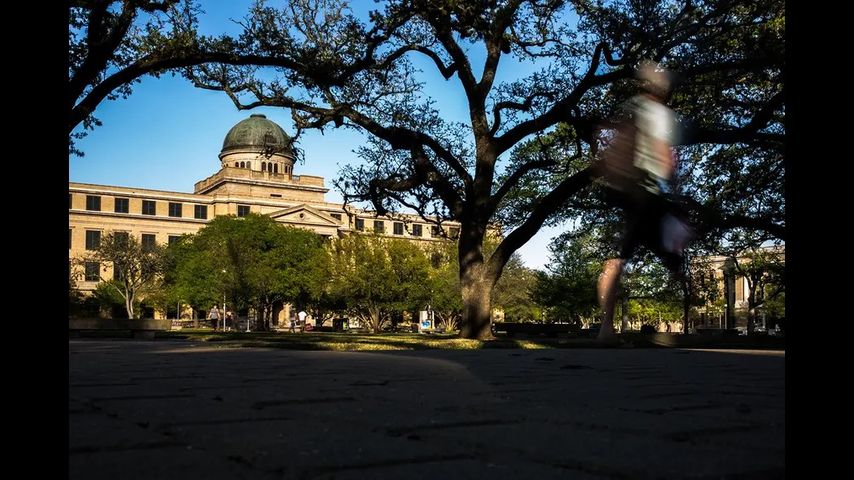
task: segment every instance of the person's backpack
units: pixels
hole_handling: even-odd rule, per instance
[[[610,188],[623,192],[633,191],[645,177],[645,173],[635,165],[635,143],[638,130],[633,119],[625,119],[617,123],[612,137],[605,147],[600,153],[595,170],[596,175],[601,176]]]

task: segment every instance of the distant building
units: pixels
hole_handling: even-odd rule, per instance
[[[728,328],[746,330],[749,316],[748,306],[749,288],[749,283],[746,278],[738,273],[729,257],[721,256],[712,256],[699,259],[698,264],[707,264],[711,271],[717,285],[719,294],[718,300],[707,305],[693,309],[692,316],[693,323],[695,328]],[[761,306],[758,311],[757,326],[767,328],[773,328],[779,319],[775,318],[767,319]],[[759,249],[777,256],[781,263],[785,265],[785,246],[767,246]],[[738,262],[744,264],[749,263],[747,256],[738,258]]]

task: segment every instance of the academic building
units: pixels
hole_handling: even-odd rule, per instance
[[[415,215],[397,215],[393,218],[378,218],[374,212],[325,201],[326,191],[323,177],[294,174],[294,153],[289,146],[290,139],[281,127],[260,114],[253,114],[235,125],[226,135],[219,156],[219,171],[196,183],[192,193],[69,182],[69,260],[99,246],[101,236],[108,232],[127,232],[145,245],[173,243],[182,235],[195,233],[216,216],[225,215],[245,216],[251,212],[268,215],[282,224],[311,230],[326,237],[337,237],[360,231],[369,231],[392,237],[428,242],[441,240],[438,227]],[[90,262],[85,265],[77,281],[77,288],[85,293],[94,290],[101,277],[109,279],[113,274],[110,267]],[[452,238],[459,232],[459,223],[447,222],[442,226]],[[291,313],[286,307],[279,314],[279,323]],[[163,318],[166,312],[153,312],[155,318]]]
[[[748,281],[743,275],[739,275],[734,265],[734,259],[723,256],[702,257],[701,261],[708,267],[709,273],[718,288],[719,300],[716,305],[711,304],[695,308],[693,312],[693,320],[695,328],[712,329],[719,329],[730,328],[746,331],[748,327],[750,286]],[[760,307],[757,312],[757,322],[755,326],[764,330],[768,330],[782,323],[782,319],[772,318],[766,318],[764,310]],[[774,255],[781,264],[785,264],[785,246],[776,246],[772,245],[759,248],[767,254]],[[745,264],[750,262],[750,258],[745,256],[738,258],[738,263]]]

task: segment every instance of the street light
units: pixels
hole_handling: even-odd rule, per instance
[[[222,320],[222,331],[225,332],[225,322],[226,302],[226,298],[225,287],[223,290],[223,294],[222,311],[220,317]],[[223,278],[227,272],[226,269],[222,269]]]

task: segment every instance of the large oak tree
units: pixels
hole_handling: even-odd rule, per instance
[[[380,215],[401,207],[462,222],[457,251],[464,308],[461,337],[489,338],[490,294],[512,254],[593,182],[589,166],[598,145],[594,127],[626,96],[635,65],[648,58],[681,72],[681,81],[673,96],[674,109],[694,120],[690,135],[682,141],[707,150],[703,158],[709,170],[719,169],[721,182],[748,165],[781,165],[785,104],[783,77],[783,2],[779,0],[726,1],[682,1],[438,0],[388,1],[364,23],[335,0],[294,0],[281,10],[258,3],[244,21],[245,30],[235,49],[261,56],[294,60],[286,69],[203,65],[192,72],[197,86],[225,91],[241,110],[264,105],[290,108],[297,128],[349,127],[369,133],[373,140],[360,151],[368,165],[346,169],[338,183],[350,199],[370,201]],[[748,209],[729,210],[724,203],[692,201],[708,225],[760,229],[784,236],[781,215],[758,218]],[[463,122],[451,121],[438,110],[422,84],[430,78],[415,66],[431,65],[443,80],[457,84],[468,114]],[[484,255],[483,244],[488,228],[507,204],[508,195],[531,181],[544,188],[515,206],[516,219],[504,225],[510,229],[492,255]],[[560,156],[545,148],[521,162],[506,162],[514,148],[524,142],[553,131],[562,124],[566,136]],[[532,74],[498,83],[502,65],[533,64]]]

